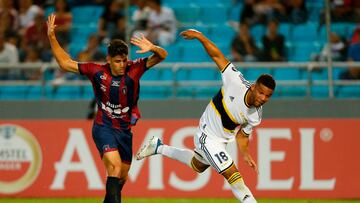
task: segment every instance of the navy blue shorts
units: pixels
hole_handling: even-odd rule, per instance
[[[131,164],[132,158],[132,134],[131,130],[120,130],[112,128],[107,126],[99,125],[94,123],[93,127],[92,132],[93,139],[99,152],[101,157],[107,152],[112,151],[119,151],[120,156],[122,160],[122,162],[126,163]]]

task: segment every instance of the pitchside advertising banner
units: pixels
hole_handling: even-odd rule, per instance
[[[250,146],[251,153],[258,164],[259,174],[255,173],[251,168],[244,163],[235,143],[230,144],[228,148],[247,184],[256,197],[323,198],[360,198],[360,162],[358,157],[360,153],[360,119],[285,119],[275,120],[267,119],[254,132]],[[104,193],[106,174],[91,135],[92,122],[79,120],[0,120],[0,197],[101,197]],[[124,196],[133,197],[232,197],[232,193],[226,181],[212,169],[200,174],[193,172],[190,168],[175,161],[161,156],[155,156],[141,161],[133,160],[128,181],[124,189]],[[141,120],[133,130],[133,149],[135,153],[146,140],[153,136],[161,137],[165,143],[179,147],[193,148],[193,135],[197,129],[197,120],[180,120]]]

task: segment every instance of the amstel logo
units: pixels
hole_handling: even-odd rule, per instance
[[[20,192],[24,190],[30,186],[36,179],[40,171],[42,162],[42,156],[41,149],[39,144],[33,135],[27,130],[19,126],[14,125],[10,124],[0,125],[0,193],[7,194],[12,194]]]

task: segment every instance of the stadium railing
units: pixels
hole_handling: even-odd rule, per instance
[[[279,78],[275,78],[279,87],[299,87],[306,88],[305,97],[314,97],[312,93],[313,87],[318,86],[326,87],[325,98],[332,98],[336,96],[334,93],[334,87],[338,87],[355,86],[355,93],[350,97],[360,98],[360,80],[341,80],[333,75],[333,68],[329,68],[326,62],[255,62],[251,63],[233,63],[239,70],[244,73],[244,77],[252,83],[262,70],[266,69],[268,73],[273,74],[278,70],[297,70],[302,72],[303,76],[295,79],[290,75]],[[182,71],[188,71],[198,69],[208,69],[210,68],[217,69],[215,63],[162,63],[156,66],[154,71],[158,71],[167,70],[171,72],[171,76],[166,78],[154,77],[155,78],[148,77],[140,82],[143,87],[166,87],[171,91],[166,98],[181,98],[179,91],[181,88],[192,87],[214,87],[218,88],[221,84],[220,76],[216,79],[210,78],[209,80],[205,79],[198,80],[194,79],[179,79],[178,74]],[[30,86],[37,86],[40,88],[39,99],[49,99],[46,92],[53,86],[52,79],[46,78],[46,72],[57,69],[57,64],[53,63],[24,63],[14,64],[0,63],[0,72],[7,70],[35,70],[40,72],[40,76],[38,80],[0,80],[0,95],[3,87]],[[57,86],[90,87],[90,83],[86,80],[68,80],[56,85]],[[360,68],[360,62],[334,62],[332,66],[342,70],[349,67],[356,68]],[[317,79],[313,77],[313,73],[320,70],[325,70],[325,78]],[[256,71],[256,75],[247,77],[247,73],[251,73],[252,71]],[[85,99],[80,97],[74,99]],[[5,98],[0,96],[0,100]],[[190,95],[190,98],[194,97]]]

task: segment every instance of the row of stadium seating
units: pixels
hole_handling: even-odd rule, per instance
[[[173,8],[179,22],[179,32],[189,28],[198,29],[216,43],[226,56],[230,57],[230,46],[232,38],[236,35],[235,29],[229,25],[228,21],[238,21],[240,12],[243,6],[243,0],[240,0],[234,5],[232,0],[162,0],[165,5]],[[285,36],[288,61],[309,61],[312,53],[318,53],[326,41],[326,31],[324,26],[319,26],[318,19],[323,6],[323,0],[306,1],[309,14],[309,23],[295,25],[285,23],[280,24],[279,32]],[[0,99],[39,99],[43,97],[50,99],[90,99],[93,95],[91,86],[62,86],[54,87],[47,84],[44,91],[40,85],[33,86],[0,86]],[[97,23],[103,11],[103,7],[97,6],[72,7],[73,17],[73,27],[71,31],[71,42],[69,46],[69,51],[74,59],[85,46],[89,35],[98,31]],[[165,62],[207,62],[211,61],[199,43],[193,41],[189,42],[179,38],[175,43],[165,48],[169,54]],[[308,77],[306,71],[288,68],[289,69],[245,69],[241,70],[249,81],[253,81],[261,73],[272,73],[277,80],[299,80],[306,81]],[[215,68],[206,69],[179,69],[174,80],[179,83],[189,81],[220,81],[220,75]],[[176,97],[193,98],[209,98],[218,90],[218,86],[211,87],[195,86],[181,86],[176,89]],[[163,98],[171,98],[175,92],[172,86],[142,86],[141,97],[146,99]],[[279,85],[274,97],[303,97],[307,95],[307,86],[283,86]],[[155,69],[150,70],[143,76],[142,81],[173,81],[174,77],[170,69]],[[354,86],[344,87],[336,86],[334,94],[338,97],[360,97],[359,87]],[[332,30],[345,37],[349,35],[356,25],[349,23],[333,23]],[[257,25],[250,28],[257,45],[261,48],[261,38],[266,32],[266,25]],[[326,98],[328,94],[328,86],[313,86],[311,90],[311,96],[318,98]],[[311,77],[315,80],[327,80],[327,71],[312,72]],[[139,57],[135,52],[137,47],[131,47],[131,58]],[[337,79],[341,69],[334,69],[334,79]],[[54,10],[50,7],[45,10],[47,15]],[[101,49],[106,52],[105,44]],[[132,7],[131,13],[136,9]],[[48,81],[53,78],[46,77]]]
[[[61,100],[86,99],[91,99],[93,95],[91,86],[63,86],[55,87],[47,86],[43,95],[41,86],[0,86],[0,100],[28,100],[51,99]],[[219,86],[210,87],[196,86],[177,87],[176,94],[176,98],[199,99],[210,99],[219,90]],[[170,86],[160,86],[154,87],[146,86],[142,86],[140,96],[141,99],[169,99],[173,97],[174,89]],[[282,86],[278,86],[272,98],[298,98],[307,96],[307,88],[304,86],[294,87]],[[353,85],[355,86],[337,86],[334,91],[336,98],[359,98],[360,94],[360,87]],[[328,98],[328,86],[315,86],[310,89],[312,98],[320,99],[324,98]]]

